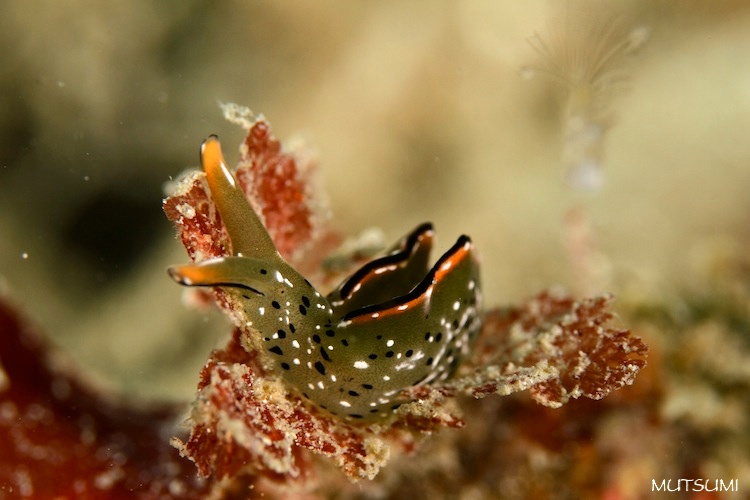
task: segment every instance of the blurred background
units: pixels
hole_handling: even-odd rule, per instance
[[[218,102],[237,102],[267,116],[280,140],[301,139],[317,153],[336,228],[347,236],[378,226],[391,242],[423,220],[435,223],[442,251],[462,233],[470,234],[481,254],[487,305],[514,303],[542,289],[559,284],[577,293],[664,294],[690,283],[697,261],[747,252],[750,217],[750,3],[743,1],[634,0],[615,2],[386,1],[377,3],[273,1],[100,2],[89,0],[43,3],[6,0],[0,9],[0,273],[4,291],[97,381],[146,397],[192,398],[198,371],[212,346],[222,343],[229,328],[219,314],[190,310],[182,302],[183,291],[166,276],[166,266],[187,260],[160,208],[166,182],[198,164],[198,147],[207,134],[220,134],[229,163],[235,163],[244,130],[224,120]]]

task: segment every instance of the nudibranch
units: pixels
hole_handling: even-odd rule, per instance
[[[169,273],[177,282],[189,286],[224,287],[243,307],[246,330],[262,339],[261,345],[281,378],[305,398],[324,410],[347,420],[370,421],[388,416],[400,405],[410,401],[401,393],[406,388],[446,380],[470,351],[470,347],[480,328],[481,295],[478,262],[470,239],[463,235],[430,269],[428,260],[434,234],[431,224],[420,225],[389,250],[385,255],[366,264],[324,297],[279,254],[269,234],[225,162],[217,136],[211,136],[201,145],[201,163],[207,177],[210,194],[230,237],[233,255],[170,268]]]

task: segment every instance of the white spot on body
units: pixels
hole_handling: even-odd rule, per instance
[[[300,344],[299,343],[296,339],[292,341],[292,345],[296,348],[300,348]]]
[[[389,340],[386,342],[386,346],[388,347],[392,347],[394,345],[395,341],[393,340]]]
[[[340,405],[347,408],[351,407],[351,404],[348,402],[343,400],[339,402]]]
[[[300,360],[298,358],[294,358],[293,360],[293,364],[298,365],[300,365]]]
[[[363,361],[357,361],[353,364],[354,368],[361,369],[366,369],[370,366],[369,365],[367,362]]]

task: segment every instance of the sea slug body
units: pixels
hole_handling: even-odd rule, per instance
[[[283,380],[315,405],[344,419],[368,422],[388,416],[400,405],[410,401],[400,393],[405,388],[446,380],[467,355],[480,326],[481,297],[478,261],[470,238],[463,236],[430,268],[429,258],[434,232],[430,224],[420,225],[395,245],[382,257],[367,263],[326,296],[321,295],[310,283],[281,257],[267,231],[224,161],[217,136],[211,136],[201,145],[201,162],[207,178],[211,196],[231,239],[233,255],[170,268],[169,274],[182,285],[224,287],[241,302],[247,325],[261,338],[264,349]]]

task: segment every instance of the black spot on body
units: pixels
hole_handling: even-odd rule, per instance
[[[373,389],[373,386],[369,384],[362,384],[362,387],[369,390]]]
[[[442,332],[438,332],[436,336],[435,335],[435,340],[436,342],[440,342],[442,339]]]
[[[430,332],[427,332],[425,335],[425,341],[430,342],[432,342],[432,336]]]
[[[285,362],[283,362],[282,361],[281,366],[284,370],[288,370],[290,369],[290,365]]]
[[[335,332],[334,331],[329,329],[330,330],[326,330],[325,334],[329,337],[333,337],[335,336]]]
[[[268,350],[278,355],[283,355],[283,352],[281,348],[277,345]]]
[[[276,309],[280,309],[280,304],[276,301],[272,301],[272,307]]]
[[[363,416],[359,414],[350,414],[349,416],[356,419],[360,419],[364,417]]]
[[[427,366],[431,366],[433,362],[433,358],[431,357],[427,359],[426,364]]]
[[[267,270],[265,269],[260,269],[260,273],[264,275],[267,274]]]
[[[411,349],[406,351],[405,355],[407,358],[412,356],[413,354],[413,349],[412,351]]]
[[[385,353],[385,356],[389,358],[392,357],[393,357],[394,353],[393,351],[389,351]]]
[[[347,393],[351,396],[356,397],[360,396],[358,395],[360,394],[355,391],[351,390]]]
[[[245,299],[249,300],[251,299],[248,295],[244,294],[242,294],[242,297]]]
[[[326,372],[325,369],[324,365],[319,361],[317,361],[314,365],[316,369],[321,375],[325,375]]]
[[[348,347],[349,345],[347,340],[346,339],[342,339],[342,341],[341,341],[344,346]]]
[[[306,315],[307,310],[306,310],[305,306],[301,305],[299,306],[299,310],[302,315]]]
[[[321,343],[321,339],[316,333],[312,338],[315,343],[319,344]]]
[[[378,358],[377,354],[371,354],[367,357],[372,360],[374,360]]]
[[[282,339],[283,339],[286,337],[286,333],[283,329],[279,329],[277,333],[279,338]]]
[[[302,301],[305,307],[310,307],[310,301],[308,297],[304,296],[302,296]]]
[[[323,346],[321,346],[320,349],[320,353],[321,355],[324,359],[325,360],[330,362],[331,360],[331,359]]]

